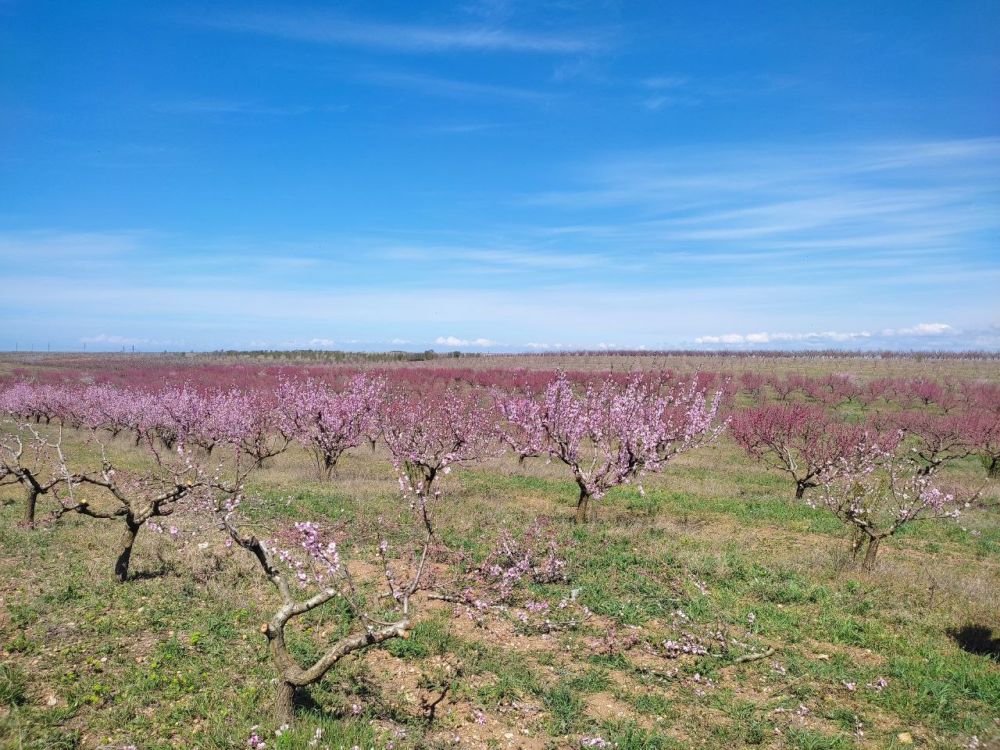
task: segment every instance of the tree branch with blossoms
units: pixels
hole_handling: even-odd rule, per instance
[[[820,475],[821,496],[807,502],[810,506],[826,509],[855,531],[851,550],[856,560],[864,549],[862,565],[867,572],[873,570],[881,543],[911,523],[930,520],[955,519],[969,502],[968,498],[960,499],[956,492],[947,491],[941,487],[933,470],[929,471],[923,461],[915,460],[902,448],[902,433],[883,435],[863,433],[850,451],[828,467]]]
[[[403,495],[419,515],[429,536],[435,536],[428,505],[440,497],[439,480],[456,465],[483,458],[496,448],[495,422],[491,410],[479,402],[475,394],[450,390],[443,393],[422,394],[413,392],[398,393],[386,403],[382,420],[382,434]]]
[[[578,393],[564,372],[546,386],[538,401],[519,395],[496,398],[506,423],[501,432],[504,441],[521,457],[542,453],[567,465],[579,490],[575,519],[578,524],[592,519],[590,501],[601,499],[611,488],[638,480],[646,473],[661,472],[676,455],[714,441],[725,428],[727,422],[718,419],[721,392],[709,400],[696,383],[671,385],[663,393],[659,383],[635,373],[622,384],[611,377]]]
[[[294,704],[299,690],[320,680],[343,658],[391,639],[408,637],[411,620],[411,598],[419,590],[429,543],[424,541],[419,563],[408,581],[400,582],[391,569],[388,560],[388,544],[383,541],[378,547],[392,595],[394,619],[374,616],[376,602],[367,600],[361,593],[340,553],[340,546],[335,539],[325,537],[321,529],[313,522],[298,522],[289,530],[266,541],[247,529],[239,514],[242,498],[236,495],[218,508],[218,517],[231,542],[249,553],[279,595],[279,607],[260,630],[267,640],[269,653],[278,675],[278,687],[275,700],[275,717],[278,724],[291,724],[294,719]],[[286,639],[288,626],[297,618],[334,600],[343,601],[362,628],[329,645],[312,664],[301,665],[290,651]]]

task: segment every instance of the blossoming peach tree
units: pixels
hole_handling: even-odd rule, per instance
[[[352,379],[345,389],[338,392],[315,380],[281,382],[277,391],[278,426],[282,433],[298,442],[312,454],[321,479],[330,479],[341,456],[376,432],[379,408],[385,397],[386,384],[384,377],[359,375]]]
[[[677,455],[715,440],[725,428],[726,422],[718,418],[721,392],[710,398],[696,383],[668,385],[664,390],[658,383],[635,374],[621,384],[611,377],[578,393],[565,373],[560,373],[544,390],[538,400],[529,395],[496,393],[495,400],[505,420],[501,439],[522,459],[536,455],[558,460],[568,466],[579,489],[575,518],[578,524],[592,519],[590,501],[601,499],[611,488],[637,480],[647,473],[660,472]]]
[[[427,532],[433,537],[434,531],[428,504],[440,496],[438,485],[441,476],[450,473],[454,466],[483,458],[496,449],[496,423],[492,410],[480,402],[475,393],[451,389],[443,393],[418,393],[410,391],[398,393],[386,402],[382,418],[382,436],[390,452],[390,459],[398,478],[400,489],[423,520]]]
[[[864,429],[835,419],[822,407],[798,403],[786,404],[778,403],[739,411],[733,417],[730,428],[730,434],[749,456],[788,475],[795,484],[795,499],[802,499],[808,490],[819,486],[821,473],[841,458],[860,437]]]
[[[900,448],[902,433],[878,435],[866,432],[861,435],[850,451],[826,468],[819,476],[821,495],[808,501],[811,506],[826,509],[854,531],[852,550],[855,561],[863,551],[862,567],[869,571],[873,570],[881,543],[896,534],[907,525],[922,521],[957,518],[969,499],[962,500],[942,487],[935,472]]]

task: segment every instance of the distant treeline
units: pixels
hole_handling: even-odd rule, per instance
[[[468,352],[458,351],[440,352],[432,350],[371,352],[328,350],[223,350],[200,352],[137,352],[129,353],[107,352],[80,353],[72,352],[0,352],[0,362],[51,367],[79,367],[85,364],[114,367],[118,364],[201,365],[206,363],[241,362],[363,364],[422,362],[461,359],[481,361],[550,360],[561,358],[582,359],[588,358],[607,359],[700,358],[736,361],[795,360],[924,361],[979,361],[994,362],[1000,360],[1000,351],[890,350],[728,350],[672,349],[657,350],[641,349],[637,350],[615,349],[611,350],[567,350],[536,352]]]
[[[795,359],[831,358],[844,359],[899,359],[926,360],[930,359],[967,360],[1000,360],[1000,352],[981,351],[873,350],[705,350],[691,349],[637,350],[615,349],[611,350],[567,350],[536,352],[465,352],[461,351],[439,352],[432,350],[417,352],[402,351],[368,352],[317,350],[226,350],[196,354],[192,356],[216,356],[236,358],[293,359],[340,362],[401,362],[456,358],[544,358],[567,357],[694,357],[767,359],[772,358]]]

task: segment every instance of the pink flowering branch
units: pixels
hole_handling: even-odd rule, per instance
[[[919,521],[957,518],[965,502],[940,487],[934,472],[899,449],[903,434],[880,436],[864,432],[850,452],[823,471],[820,476],[822,494],[809,505],[826,509],[854,531],[853,554],[856,559],[864,547],[863,568],[872,571],[881,542],[894,535],[906,525]]]
[[[475,394],[450,390],[442,394],[400,393],[387,401],[382,418],[382,436],[389,450],[391,462],[396,472],[401,492],[421,518],[429,535],[435,535],[427,504],[440,498],[439,479],[452,471],[453,466],[483,458],[493,450],[495,445],[495,423],[491,411],[478,401]]]
[[[294,707],[297,691],[317,682],[344,657],[394,638],[406,638],[410,629],[411,597],[419,588],[428,546],[425,542],[419,565],[408,582],[398,583],[386,564],[386,575],[392,589],[395,617],[390,622],[373,616],[371,607],[360,594],[334,540],[325,538],[320,528],[311,522],[295,523],[294,529],[269,542],[246,530],[238,515],[241,497],[235,496],[219,507],[219,518],[231,541],[251,555],[279,595],[279,607],[261,629],[268,642],[269,653],[278,675],[278,689],[275,702],[276,721],[280,724],[292,724],[294,717]],[[334,600],[342,600],[347,605],[362,628],[333,642],[312,664],[302,665],[289,650],[286,640],[286,629],[293,620]],[[386,560],[387,546],[384,542],[379,548],[379,554]]]

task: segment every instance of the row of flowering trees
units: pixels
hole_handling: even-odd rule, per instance
[[[760,402],[807,402],[832,407],[849,404],[874,409],[891,405],[901,408],[930,408],[941,412],[994,405],[1000,401],[1000,383],[952,377],[882,377],[863,379],[844,372],[813,376],[798,373],[747,371],[735,374],[704,369],[684,376],[669,369],[658,371],[672,378],[696,382],[700,390],[724,392],[726,396]],[[107,367],[95,359],[87,369],[58,368],[46,371],[12,370],[14,380],[30,379],[53,386],[53,395],[58,396],[64,384],[85,382],[150,391],[160,390],[164,382],[184,381],[197,390],[274,390],[284,381],[320,381],[339,390],[344,383],[366,370],[338,367],[290,365],[203,364]],[[517,367],[497,367],[424,366],[385,368],[378,371],[394,388],[425,391],[457,386],[470,386],[485,389],[542,391],[558,374],[554,370]],[[579,386],[596,385],[610,377],[622,385],[632,376],[626,371],[611,372],[577,370],[566,373],[570,381]]]
[[[761,402],[793,403],[798,402],[816,403],[829,407],[852,404],[873,408],[883,408],[891,405],[901,408],[931,408],[945,413],[962,408],[991,408],[1000,402],[1000,386],[994,383],[971,380],[943,380],[928,378],[877,378],[862,382],[850,375],[832,374],[816,377],[792,374],[745,372],[733,381],[731,391]]]
[[[939,414],[926,410],[873,411],[864,421],[848,422],[818,405],[795,403],[773,403],[736,412],[729,427],[732,437],[751,457],[770,468],[786,474],[794,484],[795,498],[828,510],[854,531],[854,553],[856,557],[864,550],[864,567],[871,569],[881,542],[912,521],[957,517],[961,508],[970,506],[982,493],[943,487],[940,471],[946,466],[978,453],[990,479],[996,477],[1000,456],[1000,409],[996,405]]]
[[[28,499],[25,521],[33,524],[38,496],[54,497],[54,520],[69,513],[122,524],[122,537],[113,562],[116,579],[126,581],[135,540],[143,528],[184,538],[189,530],[221,529],[229,545],[245,550],[277,593],[280,604],[262,628],[278,678],[275,713],[279,723],[291,723],[297,690],[317,681],[347,655],[392,638],[408,636],[414,596],[427,582],[428,557],[442,546],[432,515],[441,493],[439,480],[456,465],[500,454],[503,445],[517,444],[520,455],[550,455],[569,466],[586,500],[599,498],[611,487],[661,469],[674,454],[717,436],[723,425],[717,418],[719,398],[709,399],[694,386],[670,389],[635,377],[623,385],[614,380],[577,394],[565,377],[556,379],[536,400],[527,395],[450,390],[433,392],[391,391],[381,378],[359,376],[336,392],[317,381],[284,382],[271,391],[201,390],[185,386],[149,393],[105,386],[62,388],[21,383],[0,392],[0,483],[22,484]],[[388,596],[367,594],[368,586],[358,586],[340,552],[343,539],[305,520],[265,532],[243,509],[250,501],[244,490],[250,474],[297,442],[313,455],[320,476],[330,477],[341,455],[353,446],[383,441],[414,522],[408,541],[394,552],[383,538],[377,546]],[[558,570],[562,564],[549,554],[541,568],[533,562],[532,541],[503,540],[503,547],[521,550],[507,568],[495,561],[471,583],[484,587],[478,594],[466,580],[458,600],[479,611],[491,604],[498,584],[506,601],[510,587],[523,577],[550,580],[538,570]],[[354,628],[304,665],[286,645],[289,624],[334,600],[348,607]],[[537,424],[529,424],[520,410],[529,402],[538,403]]]
[[[0,484],[19,484],[25,491],[25,523],[34,524],[38,498],[51,497],[54,520],[69,513],[122,524],[114,562],[115,578],[126,581],[135,540],[143,528],[177,535],[177,527],[221,531],[230,545],[246,551],[278,594],[280,606],[262,627],[278,676],[277,712],[280,724],[291,720],[296,691],[318,680],[344,656],[391,638],[407,636],[412,616],[411,601],[427,582],[428,558],[442,550],[433,510],[440,501],[441,479],[456,466],[511,451],[521,460],[538,457],[565,465],[578,489],[576,522],[591,520],[595,504],[611,489],[662,472],[674,457],[717,440],[727,427],[751,456],[793,477],[797,497],[831,512],[854,531],[854,551],[870,569],[882,541],[912,521],[955,516],[964,500],[939,484],[939,468],[971,452],[991,450],[995,466],[998,410],[878,413],[865,423],[848,424],[814,404],[779,403],[722,414],[722,392],[710,393],[702,378],[682,383],[665,376],[634,374],[575,383],[562,373],[535,390],[437,388],[425,392],[390,387],[381,375],[359,375],[335,389],[317,380],[285,380],[268,389],[208,389],[186,386],[147,391],[102,385],[75,387],[19,383],[0,391]],[[365,443],[385,446],[410,520],[407,542],[394,552],[383,539],[373,551],[384,569],[386,597],[364,595],[340,555],[342,539],[305,520],[265,532],[245,512],[249,476],[296,443],[312,455],[320,478],[331,479],[342,454]],[[308,664],[299,663],[286,645],[285,630],[296,619],[335,600],[345,603],[357,627]],[[533,569],[523,558],[493,577],[500,581]],[[462,594],[478,608],[491,596]]]
[[[439,473],[450,471],[450,465],[498,455],[506,445],[520,457],[543,456],[566,463],[580,489],[580,521],[587,520],[590,499],[600,499],[610,488],[662,469],[673,456],[716,438],[725,426],[719,415],[721,393],[711,397],[695,383],[671,384],[635,375],[623,381],[611,378],[579,390],[561,373],[538,394],[442,389],[426,393],[390,389],[381,376],[357,376],[339,391],[314,380],[284,380],[274,390],[199,390],[185,386],[147,393],[104,385],[78,388],[21,383],[0,392],[0,409],[12,429],[5,431],[4,465],[9,479],[29,486],[34,499],[62,485],[66,490],[80,484],[97,484],[88,473],[77,475],[59,465],[58,441],[49,437],[54,426],[88,435],[106,460],[111,443],[126,433],[149,454],[159,473],[177,487],[212,485],[201,480],[181,481],[183,477],[234,469],[237,480],[297,442],[313,456],[320,477],[330,478],[342,453],[365,442],[385,444],[406,496],[423,499]],[[25,521],[34,522],[34,500],[27,507]],[[46,481],[36,481],[47,470]]]
[[[796,499],[805,499],[806,492],[871,470],[854,457],[882,452],[902,453],[915,474],[934,478],[943,466],[975,453],[994,477],[1000,465],[1000,403],[990,385],[974,384],[965,389],[972,406],[951,410],[914,409],[872,410],[865,422],[846,422],[818,404],[782,401],[734,411],[730,419],[720,418],[722,390],[710,396],[701,377],[682,384],[665,375],[612,376],[580,386],[562,372],[537,392],[448,388],[423,392],[389,387],[382,375],[358,375],[336,390],[318,380],[281,380],[274,389],[200,389],[184,385],[151,392],[100,385],[80,388],[19,383],[0,392],[0,410],[13,427],[0,434],[0,483],[20,483],[25,489],[25,521],[33,524],[38,498],[62,492],[59,513],[106,514],[124,518],[131,540],[148,519],[173,513],[178,503],[208,492],[237,492],[247,474],[297,442],[311,454],[321,477],[330,478],[342,453],[363,443],[384,442],[403,491],[417,509],[425,508],[438,474],[449,472],[451,464],[482,459],[510,448],[521,460],[541,456],[566,465],[578,489],[576,520],[585,523],[593,513],[593,503],[617,485],[640,481],[645,474],[660,472],[676,455],[715,440],[731,419],[731,434],[751,457],[792,477]],[[69,468],[58,439],[41,425],[70,428],[88,435],[101,459],[100,470],[78,472]],[[146,451],[150,467],[144,474],[128,473],[129,488],[108,447],[125,432]],[[941,388],[932,381],[884,381],[874,392],[904,388],[929,404],[941,399]],[[111,512],[69,497],[80,486],[105,489],[118,503]],[[126,571],[131,544],[123,539],[121,568]],[[832,392],[844,379],[831,375],[826,385]]]

